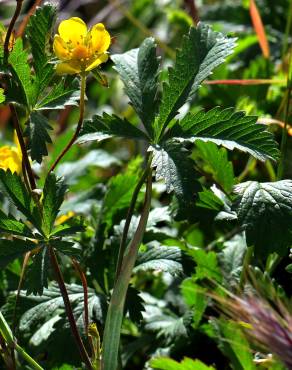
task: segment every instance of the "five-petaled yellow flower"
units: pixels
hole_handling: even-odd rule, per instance
[[[9,169],[12,173],[16,172],[16,173],[20,174],[22,170],[22,155],[21,150],[16,136],[15,134],[14,139],[14,140],[17,146],[6,146],[0,147],[0,169],[4,169],[5,171]]]
[[[111,37],[101,22],[95,25],[88,31],[85,23],[80,18],[74,17],[60,23],[58,30],[59,34],[55,35],[54,39],[53,48],[56,55],[61,61],[57,66],[57,73],[62,74],[68,74],[85,73],[97,67],[108,60],[108,56],[107,51],[111,42]]]

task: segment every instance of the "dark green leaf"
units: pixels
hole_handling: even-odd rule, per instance
[[[135,323],[139,323],[142,321],[143,317],[142,312],[145,311],[144,304],[143,306],[144,301],[141,297],[138,290],[131,286],[129,286],[127,293],[124,310],[127,314],[128,311],[130,319]]]
[[[249,181],[236,186],[234,191],[237,197],[232,209],[237,213],[239,223],[246,232],[247,246],[255,246],[255,253],[265,258],[269,253],[276,252],[282,255],[288,252],[288,248],[292,242],[292,234],[291,230],[292,216],[292,182],[290,179],[271,183],[259,183],[255,181]]]
[[[183,148],[182,148],[180,144],[173,142],[166,142],[160,146],[156,145],[151,146],[149,150],[153,153],[152,167],[156,168],[156,180],[164,180],[167,188],[167,192],[173,191],[178,199],[183,203],[190,203],[194,202],[194,194],[198,187],[197,176],[194,166],[194,162],[189,157],[189,152]]]
[[[75,258],[79,260],[81,255],[81,250],[75,243],[67,241],[56,239],[57,240],[52,240],[50,241],[50,245],[55,248],[60,252],[67,256]]]
[[[181,106],[185,103],[187,99],[197,91],[201,83],[209,76],[213,69],[222,63],[229,54],[231,54],[235,45],[235,39],[229,38],[225,38],[222,34],[212,31],[209,26],[200,23],[197,28],[191,27],[188,35],[183,38],[182,49],[177,52],[175,67],[169,69],[169,82],[164,84],[161,104],[157,123],[158,135],[175,116]]]
[[[125,138],[140,140],[148,140],[147,136],[139,129],[132,124],[126,119],[122,119],[117,116],[104,113],[103,117],[99,116],[95,116],[90,120],[85,120],[83,127],[79,135],[79,140],[78,138],[77,143],[85,143],[91,141],[99,141],[110,138],[114,136]]]
[[[228,161],[227,152],[225,148],[218,148],[214,143],[210,142],[205,142],[197,140],[196,142],[196,146],[198,150],[197,155],[204,161],[202,165],[198,164],[203,168],[204,172],[211,174],[214,180],[226,193],[230,193],[235,182],[234,178],[233,167],[232,162]]]
[[[58,83],[59,84],[54,85],[51,89],[36,105],[35,110],[47,110],[54,109],[52,110],[62,109],[66,106],[71,105],[78,105],[77,101],[79,100],[79,87],[78,82],[71,79],[70,78],[67,84],[65,78]]]
[[[85,229],[84,223],[82,219],[79,217],[72,217],[63,223],[54,227],[52,232],[51,235],[59,237],[62,236],[74,235],[75,233],[84,231]]]
[[[24,236],[33,237],[33,234],[32,234],[30,229],[21,221],[16,220],[12,215],[8,215],[8,216],[3,212],[0,209],[0,231],[6,232],[15,235],[19,235]]]
[[[10,170],[5,171],[0,168],[0,180],[7,195],[14,205],[18,208],[20,212],[22,212],[33,225],[40,231],[40,224],[41,218],[38,210],[32,198],[30,193],[26,190],[25,186],[20,177],[20,176],[15,173],[12,174]]]
[[[49,63],[48,64],[49,59],[47,54],[48,52],[48,44],[51,34],[52,28],[54,23],[56,12],[56,8],[49,4],[45,4],[45,5],[37,9],[35,15],[31,16],[28,23],[26,31],[30,42],[33,59],[33,64],[36,75],[36,81],[38,93],[42,92],[42,91],[47,85],[52,77],[54,73],[54,65]]]
[[[166,272],[172,275],[183,275],[182,258],[182,253],[181,249],[177,247],[155,246],[148,246],[146,252],[139,252],[139,253],[134,270],[134,272],[153,270],[153,271]]]
[[[41,164],[43,156],[47,156],[48,154],[47,148],[46,144],[52,142],[47,130],[52,130],[52,128],[49,124],[48,119],[43,115],[36,111],[31,113],[30,118],[25,134],[28,138],[28,145],[30,149],[30,153],[32,160],[36,160],[36,161]]]
[[[43,209],[43,222],[42,224],[44,232],[48,237],[50,235],[61,205],[64,199],[65,193],[67,188],[62,179],[56,177],[54,173],[50,173],[46,180],[44,187],[43,194],[43,199],[42,203]]]
[[[15,43],[13,49],[9,55],[9,59],[8,60],[11,67],[11,71],[14,78],[12,82],[17,84],[18,88],[14,87],[13,91],[10,91],[11,96],[9,98],[10,100],[14,100],[21,104],[29,107],[31,102],[32,97],[34,88],[32,83],[30,67],[28,63],[28,56],[27,52],[23,50],[23,43],[21,38],[18,38]],[[20,90],[20,96],[17,95]],[[12,99],[15,97],[17,99]]]
[[[13,239],[13,240],[0,239],[0,268],[4,268],[8,263],[28,252],[31,250],[36,248],[37,246],[36,244],[28,240]]]
[[[157,92],[157,80],[159,61],[156,55],[156,46],[154,38],[146,38],[139,49],[135,49],[125,53],[111,56],[111,58],[115,64],[115,68],[123,81],[125,86],[125,91],[145,127],[150,135],[151,137],[153,129],[152,125],[156,111],[156,102],[155,100]]]
[[[42,296],[44,288],[48,288],[48,277],[49,261],[48,248],[45,246],[41,246],[41,248],[32,258],[32,262],[29,266],[27,270],[25,282],[27,291],[26,292],[27,295],[33,294]]]
[[[188,140],[194,142],[197,140],[206,141],[210,141],[218,145],[221,145],[232,151],[235,148],[252,155],[256,158],[263,161],[267,159],[277,160],[279,153],[276,144],[271,133],[265,131],[265,126],[256,123],[258,117],[252,116],[246,116],[243,111],[234,112],[233,108],[223,109],[216,107],[206,113],[202,111],[195,114],[189,113],[171,129],[167,135],[178,140]]]

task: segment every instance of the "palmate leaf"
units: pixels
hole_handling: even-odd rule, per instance
[[[138,49],[134,49],[123,54],[112,55],[111,58],[115,64],[115,68],[119,74],[125,86],[125,91],[146,129],[151,137],[153,132],[152,124],[156,111],[156,98],[158,83],[158,74],[159,60],[156,55],[156,46],[154,38],[146,38]]]
[[[37,9],[35,15],[31,16],[28,23],[26,31],[30,42],[32,55],[33,55],[33,64],[36,75],[36,79],[37,89],[38,93],[48,84],[54,73],[54,65],[47,62],[49,59],[47,53],[48,43],[54,22],[56,14],[56,8],[49,4],[45,4],[45,5]]]
[[[156,180],[164,180],[166,184],[167,192],[173,191],[180,202],[185,203],[193,202],[195,193],[198,188],[197,175],[195,170],[193,161],[188,157],[189,153],[178,143],[168,141],[163,143],[162,145],[152,145],[149,149],[153,154],[151,167],[156,168]]]
[[[221,145],[232,151],[235,148],[248,153],[262,161],[269,159],[276,160],[279,156],[279,152],[273,139],[272,134],[266,131],[264,126],[256,123],[258,117],[252,116],[246,116],[243,111],[235,112],[233,108],[224,109],[217,107],[207,112],[201,111],[195,114],[191,113],[187,114],[182,120],[176,123],[168,133],[168,137],[181,141],[185,140],[194,142],[197,140],[206,141],[210,141],[218,145]]]
[[[16,239],[10,240],[4,239],[0,239],[0,268],[4,268],[10,262],[37,247],[38,246],[34,243],[28,240]]]
[[[18,235],[30,237],[34,237],[30,229],[21,221],[16,220],[12,215],[8,215],[8,216],[3,212],[0,209],[0,231],[10,233],[13,235]]]
[[[27,128],[24,135],[28,137],[28,146],[30,150],[31,159],[34,160],[41,164],[43,156],[47,156],[48,152],[46,144],[52,142],[47,130],[52,130],[52,128],[49,124],[48,119],[43,115],[36,111],[31,113]]]
[[[213,31],[206,25],[200,23],[197,28],[191,27],[188,35],[184,37],[181,50],[177,52],[175,67],[169,69],[169,78],[168,83],[165,83],[163,87],[162,101],[156,123],[158,135],[176,115],[179,109],[186,101],[192,95],[197,91],[202,81],[206,79],[213,69],[222,63],[229,54],[231,54],[235,45],[235,39],[231,38],[226,38],[221,34]]]
[[[131,139],[148,140],[147,136],[143,132],[128,121],[128,120],[117,117],[119,116],[105,114],[104,112],[103,116],[95,116],[90,120],[85,120],[77,141],[77,143],[85,143],[91,141],[99,141],[110,138],[114,136]]]
[[[43,200],[42,202],[43,210],[42,227],[47,236],[49,236],[51,232],[58,213],[64,198],[67,188],[62,179],[56,177],[54,173],[50,173],[47,178],[44,186],[43,193]]]
[[[40,231],[41,231],[40,221],[41,217],[38,209],[35,204],[31,195],[27,190],[19,175],[15,173],[12,174],[10,170],[5,171],[0,168],[0,182],[3,186],[4,191],[11,201],[24,216]]]
[[[250,181],[237,185],[234,191],[237,196],[236,200],[232,207],[238,217],[238,221],[245,231],[246,235],[247,245],[255,247],[255,253],[259,256],[264,257],[273,252],[283,255],[288,252],[288,248],[292,242],[292,231],[291,227],[292,219],[292,182],[290,179],[271,183],[261,183],[254,181]]]

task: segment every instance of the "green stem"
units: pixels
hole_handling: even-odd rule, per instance
[[[249,266],[254,252],[254,248],[252,245],[251,247],[247,247],[247,249],[244,258],[242,269],[240,277],[240,288],[243,289],[247,277]]]
[[[116,270],[115,281],[116,281],[120,273],[124,254],[125,252],[128,233],[131,221],[135,207],[137,199],[139,193],[141,188],[145,181],[149,172],[150,167],[150,163],[149,161],[135,189],[134,190],[130,205],[128,210],[121,240],[119,250],[117,266]]]
[[[3,338],[9,347],[15,348],[15,349],[19,354],[33,369],[38,370],[44,370],[32,357],[28,355],[26,351],[19,345],[16,342],[13,336],[12,332],[3,315],[0,310],[0,333]]]
[[[139,223],[135,235],[125,251],[120,273],[114,287],[110,302],[106,319],[105,328],[102,346],[102,370],[116,370],[118,365],[118,357],[121,331],[124,309],[124,305],[129,284],[137,256],[139,247],[142,241],[148,219],[151,204],[152,182],[152,171],[148,175],[146,190],[145,200]]]
[[[57,158],[50,168],[48,174],[49,174],[53,171],[64,156],[69,150],[76,140],[82,127],[84,115],[85,105],[85,101],[86,81],[86,74],[81,74],[81,78],[80,97],[80,101],[79,108],[80,110],[79,114],[79,118],[76,130],[69,142]]]
[[[51,264],[54,270],[61,294],[63,298],[66,314],[69,321],[70,327],[74,338],[79,350],[82,359],[86,365],[87,369],[93,370],[89,357],[77,328],[77,325],[73,313],[67,290],[65,285],[62,273],[60,269],[56,255],[54,249],[51,247],[49,247],[50,258],[51,260]]]
[[[286,52],[287,52],[288,48],[288,42],[291,29],[292,21],[292,0],[289,1],[288,9],[288,13],[286,25],[284,39],[283,38],[282,55],[282,61],[284,60]]]
[[[284,168],[284,164],[287,148],[287,143],[288,133],[287,129],[288,123],[290,104],[291,97],[292,83],[292,75],[291,77],[292,72],[291,63],[292,51],[290,52],[289,63],[288,71],[287,84],[287,92],[286,105],[284,121],[284,126],[282,131],[281,146],[281,156],[280,161],[278,167],[277,176],[277,180],[281,180],[283,178]]]

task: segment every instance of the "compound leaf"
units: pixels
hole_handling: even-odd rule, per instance
[[[30,294],[42,296],[44,288],[48,288],[48,279],[49,259],[48,250],[46,246],[42,246],[39,252],[32,257],[32,263],[33,264],[29,265],[25,280],[27,289],[26,295],[30,295]]]
[[[16,220],[12,215],[8,215],[8,216],[3,212],[0,209],[0,231],[10,233],[14,235],[18,235],[32,237],[33,235],[28,227],[21,221]]]
[[[31,250],[36,248],[37,246],[36,244],[28,240],[15,239],[11,240],[4,239],[0,239],[0,268],[3,268],[9,263],[15,259],[28,252]]]

